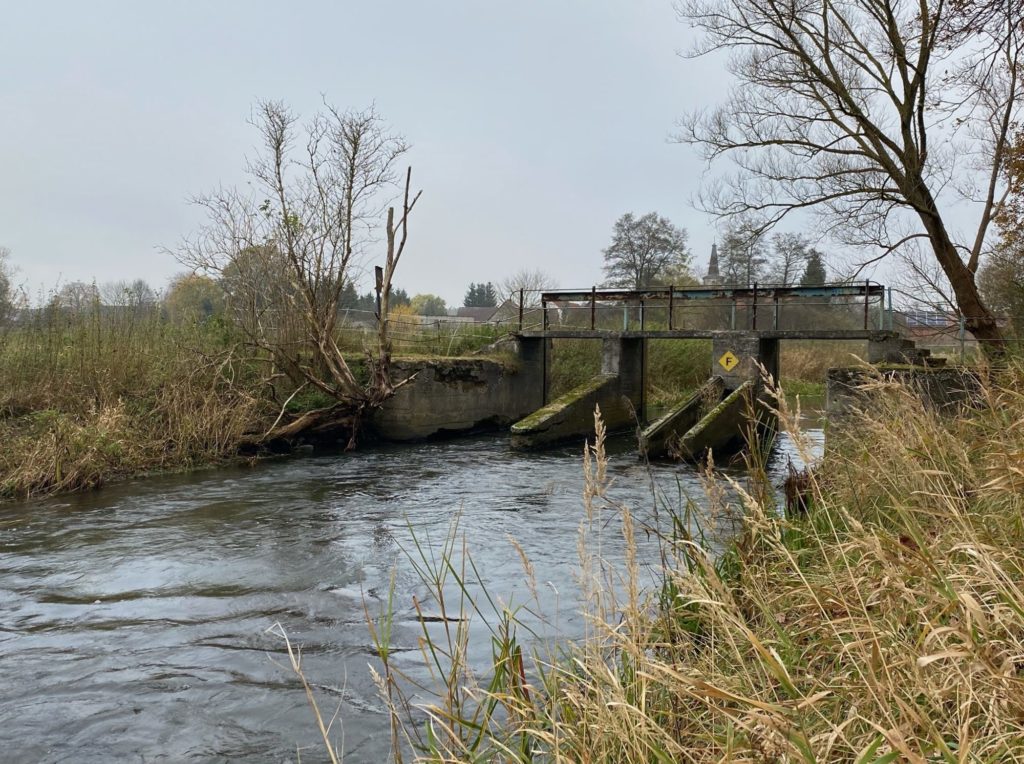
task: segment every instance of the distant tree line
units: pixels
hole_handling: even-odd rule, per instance
[[[639,217],[631,213],[624,214],[614,224],[611,244],[603,251],[605,286],[632,289],[672,285],[684,286],[699,283],[700,277],[692,271],[692,253],[688,246],[688,232],[657,213],[652,212]],[[777,233],[768,238],[753,221],[740,219],[726,227],[717,246],[720,283],[745,286],[757,283],[788,285],[812,285],[826,283],[827,274],[822,253],[813,247],[810,237],[796,233]]]

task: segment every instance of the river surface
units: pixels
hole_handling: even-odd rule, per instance
[[[533,562],[552,630],[570,638],[582,629],[574,610],[583,476],[578,448],[529,454],[511,452],[504,436],[480,437],[294,458],[252,466],[126,482],[94,493],[0,507],[0,762],[220,761],[315,762],[326,759],[304,692],[287,665],[282,638],[270,630],[278,623],[303,651],[303,665],[326,715],[339,714],[331,733],[349,762],[386,761],[389,749],[387,718],[367,666],[377,665],[365,613],[379,614],[394,574],[396,663],[414,675],[421,664],[412,596],[425,596],[406,555],[414,533],[427,549],[437,550],[456,515],[487,588],[499,598],[522,602],[528,595],[521,559],[508,538],[515,537]],[[646,469],[626,442],[612,443],[609,468],[615,498],[628,504],[641,522],[653,520],[652,484],[671,502],[688,495],[699,507],[703,493],[693,468],[662,463]],[[790,449],[783,435],[773,454],[773,472],[780,481]],[[608,532],[604,553],[611,558],[622,552],[618,533]],[[654,542],[641,533],[641,556],[656,559]],[[820,446],[821,430],[810,430],[811,439]]]

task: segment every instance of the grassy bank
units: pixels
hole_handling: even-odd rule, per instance
[[[0,481],[0,501],[94,488],[110,481],[136,475],[213,465],[262,452],[259,442],[283,410],[288,417],[330,404],[330,398],[307,387],[294,395],[294,384],[245,346],[241,333],[222,315],[202,321],[172,320],[160,304],[115,308],[94,303],[77,310],[50,308],[24,313],[17,322],[0,327]],[[447,357],[476,350],[496,340],[499,331],[493,327],[423,325],[407,316],[393,323],[395,354]],[[376,336],[365,327],[341,327],[337,340],[359,379],[365,376],[366,347],[372,346]]]
[[[201,324],[174,324],[164,319],[158,308],[111,311],[98,308],[76,314],[44,310],[0,335],[0,436],[6,445],[0,452],[0,498],[19,498],[48,493],[91,488],[118,477],[160,470],[176,470],[217,462],[237,454],[239,441],[268,417],[270,405],[250,366],[230,351],[235,341],[229,326],[217,321]]]
[[[501,606],[498,591],[482,597],[460,540],[449,543],[443,563],[419,566],[431,599],[424,607],[450,618],[450,629],[424,629],[423,643],[432,681],[425,725],[405,704],[406,679],[388,664],[387,619],[376,622],[383,694],[391,706],[396,739],[427,761],[750,762],[1008,762],[1024,760],[1024,436],[1024,372],[1018,367],[987,383],[977,410],[962,418],[940,419],[902,387],[879,384],[871,411],[857,424],[856,437],[838,439],[809,485],[807,514],[787,518],[775,502],[776,492],[755,478],[730,487],[707,473],[708,517],[741,512],[744,530],[724,555],[715,555],[689,529],[684,507],[657,529],[638,527],[629,508],[616,501],[600,439],[586,452],[584,508],[579,549],[587,637],[575,644],[530,651],[517,635],[527,632],[518,611]],[[486,667],[467,665],[469,619],[484,611],[489,622],[493,661]],[[642,531],[661,535],[662,556],[654,588],[645,588],[634,540]],[[626,559],[616,565],[602,558],[602,540],[616,528],[626,543]],[[796,423],[782,405],[783,422],[792,431]],[[524,558],[524,574],[533,586],[529,561]]]

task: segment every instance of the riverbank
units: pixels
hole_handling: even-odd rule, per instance
[[[275,426],[335,403],[324,394],[307,387],[299,390],[266,356],[254,351],[227,318],[219,314],[203,321],[171,319],[159,305],[113,308],[96,304],[79,311],[43,308],[18,323],[0,328],[0,482],[0,502],[86,490],[133,477],[206,468],[275,455],[312,439],[320,443],[343,437],[347,443],[348,433],[305,433],[288,441],[265,437]],[[432,328],[403,324],[395,340],[395,358],[454,358],[494,341],[494,331],[445,337]],[[338,341],[359,382],[365,375],[365,348],[374,338],[365,328],[351,327],[339,330]]]
[[[742,510],[745,529],[724,555],[718,555],[687,527],[693,512],[685,505],[653,530],[636,519],[636,507],[620,501],[606,476],[601,443],[588,452],[580,549],[587,635],[576,644],[524,649],[522,610],[499,606],[492,618],[493,660],[488,668],[463,662],[465,637],[424,628],[423,637],[441,678],[428,722],[411,724],[401,704],[402,679],[382,668],[398,736],[429,761],[514,760],[652,762],[741,760],[755,762],[1017,761],[1024,757],[1024,557],[1024,371],[1017,366],[988,381],[977,409],[960,418],[941,418],[900,385],[878,384],[870,411],[859,420],[855,437],[835,438],[809,485],[807,513],[786,518],[769,487],[755,477],[737,484],[741,500],[732,503],[720,477],[706,476],[707,519]],[[662,562],[652,587],[630,547],[651,532],[662,538]],[[613,519],[627,551],[625,565],[612,565],[601,556]],[[451,570],[467,571],[458,588],[474,591],[472,568],[453,545]],[[782,406],[784,430],[795,426]]]
[[[118,309],[97,305],[78,311],[45,308],[0,332],[0,437],[6,446],[0,452],[0,502],[84,490],[132,477],[223,465],[288,449],[288,443],[265,443],[263,437],[282,416],[295,417],[331,403],[324,395],[305,389],[296,393],[282,374],[268,378],[267,365],[254,359],[230,321],[221,315],[203,321],[173,320],[157,305]],[[706,341],[651,341],[648,356],[650,386],[648,401],[654,407],[672,404],[707,378],[710,348]],[[396,334],[396,357],[451,357],[481,349],[496,338],[494,330],[449,337],[409,325]],[[549,398],[588,379],[600,366],[600,342],[555,341],[551,357]],[[804,395],[815,394],[829,362],[850,357],[837,343],[835,348],[793,348],[784,355],[784,367]],[[365,329],[344,330],[338,339],[358,375],[362,366]]]

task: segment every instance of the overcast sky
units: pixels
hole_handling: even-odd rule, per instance
[[[23,280],[33,291],[74,280],[146,279],[159,286],[182,267],[158,248],[171,247],[199,224],[199,211],[186,202],[190,194],[243,182],[242,166],[257,137],[246,121],[256,98],[283,99],[301,114],[317,110],[322,96],[342,107],[375,107],[411,144],[416,184],[425,190],[412,222],[411,244],[396,282],[411,292],[432,292],[459,303],[469,281],[499,281],[520,267],[545,269],[564,287],[585,287],[601,280],[601,255],[617,216],[655,210],[688,229],[701,272],[714,236],[712,222],[690,205],[705,169],[692,148],[671,142],[676,119],[689,109],[714,104],[729,84],[718,60],[687,61],[677,54],[693,42],[690,29],[677,21],[670,0],[525,0],[515,3],[450,0],[391,2],[206,2],[140,3],[92,2],[6,3],[0,30],[0,137],[0,244],[10,248]]]

